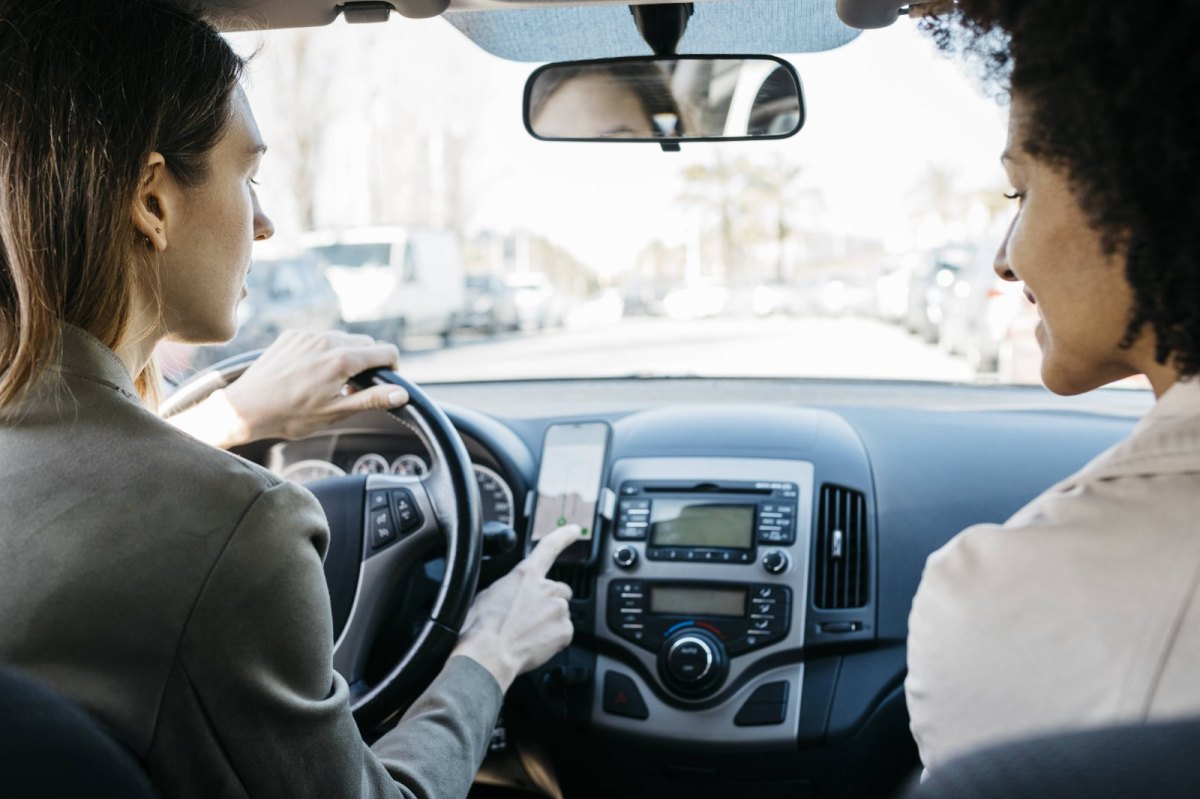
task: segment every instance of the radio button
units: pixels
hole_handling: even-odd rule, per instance
[[[782,590],[780,587],[771,585],[762,585],[754,587],[752,594],[752,598],[756,601],[771,600],[779,599],[782,595]]]
[[[647,531],[645,526],[639,527],[629,525],[622,523],[617,528],[615,535],[616,540],[645,540]]]

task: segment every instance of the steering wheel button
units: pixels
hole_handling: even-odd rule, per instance
[[[412,494],[405,489],[391,491],[393,510],[399,522],[399,529],[401,534],[409,534],[422,526],[423,520]]]
[[[390,521],[382,524],[375,523],[373,518],[371,533],[371,543],[373,549],[380,549],[392,543],[395,539],[395,533]]]
[[[388,503],[388,498],[386,492],[378,491],[370,492],[370,508],[372,511],[387,507]]]

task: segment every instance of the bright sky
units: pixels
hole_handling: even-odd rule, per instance
[[[998,158],[1004,144],[1006,112],[972,86],[961,66],[937,54],[911,21],[903,20],[886,30],[866,32],[853,42],[832,52],[789,57],[800,71],[809,111],[805,128],[794,138],[778,142],[685,144],[681,153],[665,153],[652,144],[547,143],[530,138],[521,123],[523,82],[536,65],[504,61],[482,51],[441,19],[419,21],[395,18],[385,26],[349,26],[340,22],[318,33],[334,76],[320,108],[280,109],[267,95],[277,83],[264,73],[278,67],[272,34],[234,36],[240,50],[266,45],[253,65],[249,94],[269,144],[289,135],[289,114],[324,113],[334,145],[321,154],[320,196],[325,217],[350,225],[363,210],[368,170],[379,166],[370,154],[387,145],[368,131],[381,125],[379,92],[400,92],[407,110],[402,121],[389,116],[386,124],[465,129],[475,137],[466,165],[475,188],[469,225],[473,230],[535,230],[567,248],[599,273],[623,272],[646,245],[658,237],[669,243],[684,241],[696,227],[693,214],[674,200],[680,190],[679,174],[688,163],[712,161],[717,148],[767,161],[777,152],[804,169],[798,181],[824,193],[829,225],[842,232],[887,242],[896,251],[913,245],[910,210],[932,163],[957,175],[960,189],[1006,189]],[[287,195],[286,147],[274,147],[263,166],[261,197],[285,244],[299,233],[295,205]],[[364,69],[376,79],[375,103],[355,87]],[[389,191],[406,192],[405,174],[388,174]]]

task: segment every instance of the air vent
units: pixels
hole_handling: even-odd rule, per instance
[[[842,609],[863,607],[867,601],[868,572],[867,543],[867,518],[865,498],[862,493],[838,486],[826,485],[821,488],[817,530],[814,584],[814,605],[821,609]]]
[[[593,581],[586,567],[581,564],[557,564],[550,569],[549,579],[567,584],[572,590],[574,599],[587,599],[591,598]]]

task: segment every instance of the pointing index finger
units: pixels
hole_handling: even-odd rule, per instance
[[[559,528],[542,538],[526,559],[530,565],[539,575],[544,576],[549,570],[559,555],[572,544],[581,539],[581,529],[579,525],[572,524]]]

